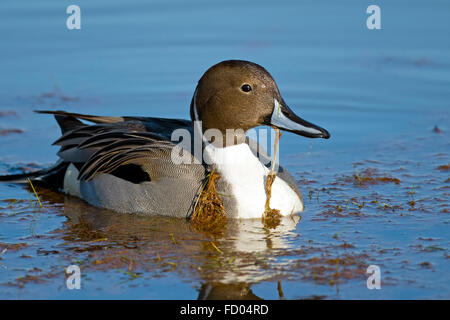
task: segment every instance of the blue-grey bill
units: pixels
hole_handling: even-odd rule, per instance
[[[290,108],[285,105],[280,103],[277,99],[274,99],[274,109],[271,118],[271,125],[283,130],[287,131],[307,137],[312,138],[323,138],[327,139],[331,137],[328,131],[322,128],[304,120],[297,116]]]

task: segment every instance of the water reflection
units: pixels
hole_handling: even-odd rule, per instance
[[[150,280],[166,272],[175,272],[183,279],[188,279],[200,284],[198,299],[259,299],[250,289],[253,284],[276,277],[276,272],[271,267],[275,263],[274,252],[289,249],[291,245],[289,238],[297,234],[295,230],[300,220],[300,216],[285,217],[276,229],[266,229],[260,219],[250,220],[230,220],[221,235],[210,235],[197,232],[185,219],[162,217],[147,217],[117,213],[93,207],[74,197],[66,196],[62,199],[57,195],[44,191],[44,200],[57,205],[56,197],[65,204],[58,209],[67,217],[63,227],[53,231],[60,239],[58,246],[59,250],[65,249],[65,260],[81,260],[87,273],[108,271],[114,269],[125,270],[135,282]]]
[[[249,285],[245,283],[227,284],[218,283],[214,284],[208,283],[202,285],[199,293],[198,300],[263,300],[254,294],[251,289]]]

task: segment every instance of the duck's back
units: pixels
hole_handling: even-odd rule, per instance
[[[188,150],[184,150],[191,159],[190,164],[174,164],[171,158],[172,149],[176,146],[170,140],[172,132],[176,129],[184,129],[192,132],[191,121],[174,119],[126,117],[104,117],[76,114],[59,111],[40,112],[54,114],[62,130],[62,136],[54,144],[62,146],[58,154],[60,160],[58,174],[60,178],[50,175],[53,181],[61,181],[59,187],[67,193],[80,197],[92,205],[121,212],[164,215],[182,217],[189,216],[192,212],[194,201],[201,187],[205,174],[205,167],[201,164],[195,163],[194,158]],[[83,123],[79,119],[94,122],[93,126]]]

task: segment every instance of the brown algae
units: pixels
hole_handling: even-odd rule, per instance
[[[398,178],[394,178],[389,176],[376,176],[377,171],[375,169],[367,168],[360,173],[358,171],[356,167],[357,166],[354,166],[355,170],[355,172],[353,176],[353,181],[357,184],[363,186],[361,185],[373,184],[371,185],[382,183],[391,183],[400,184],[400,180]]]
[[[225,225],[226,219],[225,209],[222,200],[217,193],[215,186],[215,181],[221,177],[214,169],[208,175],[201,191],[199,195],[198,200],[191,218],[191,222],[197,231],[209,232],[213,232],[213,233],[221,231]]]
[[[266,185],[266,190],[267,196],[265,204],[265,210],[262,216],[262,220],[264,224],[265,227],[271,229],[275,228],[280,224],[281,218],[281,214],[279,210],[270,208],[270,202],[272,185],[276,177],[276,173],[272,172],[267,176]]]
[[[267,196],[265,204],[265,210],[262,216],[262,220],[266,228],[273,229],[279,225],[281,221],[281,214],[279,210],[270,208],[270,201],[273,182],[275,181],[276,176],[276,172],[274,171],[278,149],[279,142],[281,135],[279,128],[274,128],[276,133],[274,145],[274,156],[272,160],[272,166],[270,172],[267,177],[265,189],[266,189],[266,194]]]

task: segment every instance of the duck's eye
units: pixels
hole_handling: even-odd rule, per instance
[[[242,84],[241,90],[244,92],[248,92],[252,90],[252,87],[248,84],[244,84],[243,86]]]

